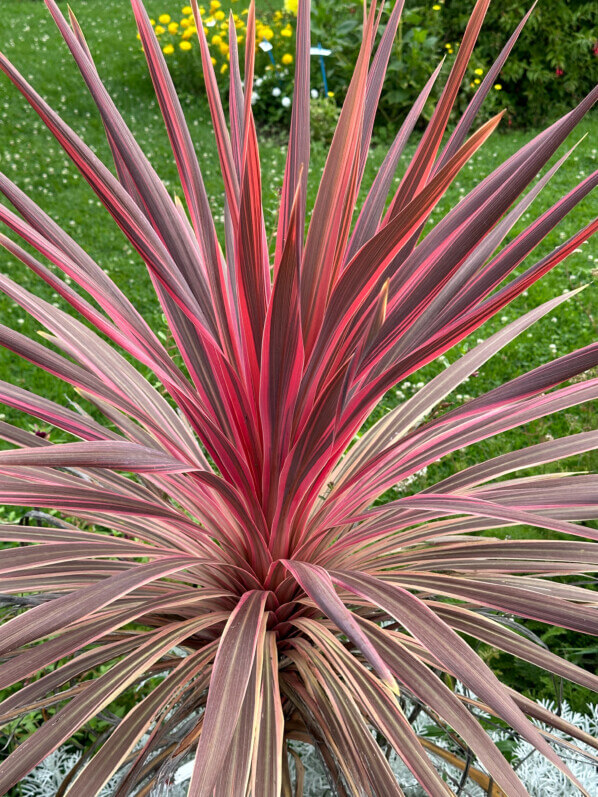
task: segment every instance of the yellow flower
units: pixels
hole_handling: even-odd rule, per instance
[[[293,62],[293,57],[290,53],[286,53],[282,56],[281,60],[283,64],[288,65],[292,64]]]
[[[193,14],[192,13],[192,9],[190,6],[186,6],[181,9],[181,13],[187,15]]]
[[[261,34],[263,38],[269,41],[273,38],[274,34],[273,30],[269,27],[266,27],[262,29]]]
[[[184,31],[182,35],[182,40],[186,40],[192,37],[196,31],[197,30],[193,27],[189,27],[184,30]]]
[[[437,11],[441,10],[441,6],[437,4],[436,4],[432,6],[432,7],[433,10]]]
[[[448,49],[448,53],[451,54],[454,52],[453,48],[449,48],[451,49]]]
[[[502,90],[502,85],[497,83],[497,84],[494,85],[494,89],[498,91]]]
[[[477,75],[483,75],[483,69],[479,68],[478,68],[474,70],[474,73]]]
[[[214,66],[217,64],[217,59],[215,57],[211,57],[211,61]]]
[[[327,95],[328,97],[333,98],[335,95],[336,94],[332,91],[328,91]]]
[[[183,29],[185,29],[189,27],[191,23],[189,19],[188,21],[186,18],[181,20],[180,25]]]
[[[155,26],[156,23],[154,19],[150,19],[150,24],[153,26]]]
[[[168,25],[166,24],[170,23],[171,19],[170,15],[166,14],[163,14],[158,17],[159,22],[163,24],[164,25]]]
[[[211,43],[215,46],[217,46],[221,44],[222,40],[221,36],[217,35],[214,35],[211,39]]]
[[[221,3],[217,0],[211,0],[210,7],[211,11],[221,8]]]
[[[228,64],[224,62],[220,68],[220,73],[223,74],[228,70]]]
[[[160,25],[159,25],[155,27],[155,32],[158,36],[164,33],[165,32],[165,28]]]
[[[182,40],[179,45],[180,49],[184,51],[189,51],[192,47],[192,43],[187,40]]]
[[[474,80],[474,84],[478,85],[479,83],[480,85],[480,80],[479,78],[475,78]]]
[[[174,53],[174,49],[173,45],[169,44],[163,47],[163,53],[166,55],[170,55],[170,54]]]
[[[141,38],[140,33],[137,33],[136,36],[136,37],[139,41]]]
[[[237,37],[237,41],[239,45],[243,43],[244,39],[244,35],[243,37],[242,35]]]
[[[297,16],[298,6],[298,0],[284,0],[284,7],[287,12]]]
[[[282,12],[279,10],[278,10],[274,12],[273,19],[278,22],[278,21],[282,19]]]
[[[171,34],[175,34],[177,32],[179,25],[179,23],[175,22],[171,22],[168,26],[168,30]]]
[[[220,53],[223,55],[227,55],[229,52],[229,47],[227,43],[223,42],[222,42],[219,47]]]
[[[226,18],[226,13],[221,10],[215,12],[214,16],[216,20],[220,21]]]
[[[281,36],[289,38],[290,37],[292,37],[293,33],[293,32],[292,28],[288,25],[284,28],[282,28],[280,32]]]

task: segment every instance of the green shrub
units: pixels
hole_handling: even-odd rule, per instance
[[[310,107],[311,129],[311,137],[313,141],[320,141],[326,144],[330,144],[340,115],[340,110],[333,98],[316,96],[311,98]]]
[[[598,23],[594,3],[587,0],[541,0],[528,21],[480,117],[486,119],[506,107],[510,126],[524,127],[543,123],[550,115],[563,112],[591,90],[598,60]],[[380,100],[377,124],[379,132],[387,126],[391,135],[413,104],[434,68],[446,56],[445,74],[458,53],[458,41],[471,10],[471,0],[444,0],[423,4],[406,0]],[[289,99],[293,90],[293,67],[282,60],[293,51],[296,18],[289,4],[276,3],[262,11],[257,26],[257,41],[271,50],[257,49],[254,114],[258,123],[268,126],[285,125],[290,119]],[[328,89],[341,103],[351,79],[361,39],[363,17],[361,4],[355,0],[340,4],[334,0],[318,0],[312,4],[312,45],[320,44],[332,53],[325,58],[326,86],[322,77],[320,60],[314,55],[311,60],[311,86],[322,98]],[[467,72],[456,112],[462,112],[508,38],[529,9],[528,0],[507,0],[492,3]],[[167,23],[157,28],[178,88],[196,93],[204,89],[196,35],[184,40],[185,26],[191,19],[167,2],[158,11],[169,12],[178,29],[170,31]],[[217,1],[204,8],[209,40],[221,89],[228,91],[228,44],[227,21],[229,4]],[[239,36],[245,33],[246,9],[233,4]],[[434,89],[421,118],[427,120],[443,84],[442,78]],[[383,11],[380,28],[383,32],[390,13],[390,5]],[[212,45],[214,35],[219,41]]]
[[[596,79],[598,63],[598,16],[594,0],[540,0],[523,31],[501,74],[501,98],[509,113],[509,122],[519,127],[539,124],[554,114],[562,113],[592,88]],[[471,66],[477,65],[487,71],[504,43],[532,4],[527,0],[503,0],[491,4],[475,50]],[[443,16],[443,26],[446,33],[454,39],[458,36],[471,11],[470,0],[446,0]]]

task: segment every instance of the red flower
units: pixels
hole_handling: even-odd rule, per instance
[[[558,67],[557,67],[555,71],[555,73],[557,77],[561,77],[564,73],[564,71],[562,68]]]

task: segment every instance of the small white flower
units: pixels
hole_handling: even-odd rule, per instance
[[[255,79],[254,84],[255,86],[259,87],[261,86],[263,82],[263,78],[259,77]]]
[[[274,87],[272,90],[272,96],[277,97],[279,97],[281,94],[281,89],[278,87]]]
[[[256,103],[259,99],[259,94],[256,92],[252,92],[251,99],[251,103],[252,105]]]
[[[285,97],[282,98],[281,102],[282,106],[286,108],[290,107],[291,103],[291,102],[290,98],[285,96]]]
[[[319,93],[317,89],[312,89],[311,91],[311,95],[312,99],[317,99],[319,95]]]

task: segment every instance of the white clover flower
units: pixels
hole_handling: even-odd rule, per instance
[[[319,95],[319,93],[317,89],[311,89],[311,95],[312,99],[317,99]]]
[[[281,94],[281,89],[278,87],[274,87],[272,90],[272,96],[277,97],[279,97]]]
[[[286,108],[290,107],[291,103],[291,102],[290,98],[285,96],[285,97],[282,98],[281,102],[282,106]]]
[[[251,99],[251,103],[252,105],[256,103],[259,99],[259,94],[256,92],[252,92]]]

